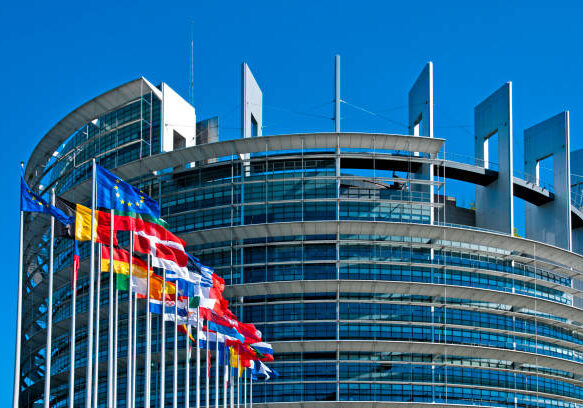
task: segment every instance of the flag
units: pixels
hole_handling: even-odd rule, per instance
[[[129,252],[122,249],[114,248],[113,255],[113,270],[116,275],[116,282],[118,290],[129,290]],[[133,264],[132,273],[132,290],[140,295],[145,296],[147,295],[147,282],[146,277],[149,275],[147,269],[147,264],[139,258],[133,257],[132,264]],[[110,251],[109,246],[102,246],[101,270],[104,272],[110,271]]]
[[[187,265],[188,257],[184,249],[184,241],[167,231],[166,237],[172,236],[176,239],[164,239],[154,235],[150,235],[145,231],[139,231],[135,233],[134,246],[135,251],[152,255],[152,266],[171,271],[183,279],[189,277]]]
[[[207,321],[207,325],[209,329],[213,331],[233,338],[241,343],[243,343],[245,339],[244,336],[239,333],[235,328],[219,324],[212,321]]]
[[[271,344],[264,342],[256,342],[258,343],[250,344],[250,347],[256,351],[258,355],[262,355],[263,357],[260,356],[259,359],[262,361],[274,361],[273,353],[273,349],[271,345]]]
[[[62,223],[57,223],[55,226],[55,236],[58,237],[75,239],[75,228],[76,208],[76,204],[68,201],[56,195],[55,200],[55,207],[64,213],[69,219],[69,223],[66,224]]]
[[[174,284],[170,282],[166,281],[165,286],[162,284],[164,283],[163,278],[155,274],[150,274],[150,300],[158,300],[161,304],[162,297],[163,285],[165,300],[173,300],[176,292]]]
[[[280,375],[275,370],[270,368],[262,362],[257,360],[251,362],[251,376],[253,380],[258,380],[256,379],[262,378],[266,380],[266,381],[273,378],[276,378]]]
[[[99,165],[96,165],[97,198],[97,207],[100,207],[117,210],[124,212],[140,214],[146,214],[156,218],[160,218],[160,211],[156,202],[151,198],[139,190]]]
[[[69,224],[58,223],[55,227],[55,236],[60,237],[76,239],[80,241],[87,241],[91,239],[91,209],[83,205],[74,203],[57,196],[55,199],[55,207],[64,213],[70,220]],[[110,233],[111,229],[110,220],[110,214],[107,212],[96,210],[95,218],[97,222],[95,238],[98,243],[109,245],[110,241]],[[117,245],[117,238],[114,231],[114,245]]]
[[[196,259],[187,253],[188,258],[187,265],[187,274],[179,273],[172,270],[167,270],[167,279],[176,282],[181,293],[185,296],[196,298],[196,308],[199,304],[200,288],[202,277],[199,272],[199,269],[196,267],[194,259]]]
[[[189,338],[191,342],[196,342],[196,339],[194,338],[190,329],[190,325],[184,324],[182,324],[178,326],[178,331],[183,334],[188,335]]]
[[[91,216],[92,210],[89,208],[80,204],[76,204],[75,213],[75,239],[82,241],[87,241],[91,240]],[[108,245],[110,244],[111,227],[110,222],[110,214],[104,211],[95,210],[95,218],[94,222],[95,234],[95,238],[96,242]],[[114,245],[117,245],[117,237],[114,230]]]
[[[213,311],[217,316],[223,316],[228,308],[228,302],[223,298],[222,294],[224,290],[224,280],[214,273],[213,269],[198,263],[198,269],[201,275],[200,294],[200,307]]]
[[[229,322],[231,326],[236,328],[238,332],[242,334],[245,338],[245,343],[249,344],[254,343],[261,342],[262,333],[251,323],[245,323],[239,322],[237,318],[231,311],[227,309],[222,317]]]
[[[55,217],[60,222],[64,224],[71,224],[72,222],[71,218],[67,216],[64,212],[60,210],[56,207],[48,203],[37,194],[30,189],[22,176],[21,177],[21,194],[20,207],[22,212],[36,212],[48,214]]]
[[[230,348],[231,362],[231,366],[234,370],[233,374],[239,376],[237,377],[241,377],[243,369],[243,367],[240,361],[240,356],[235,346]]]
[[[80,266],[80,256],[79,251],[78,244],[77,240],[74,240],[73,253],[73,263],[72,284],[72,288],[74,293],[76,294],[77,288],[77,279],[78,273]]]
[[[174,322],[176,319],[179,324],[186,324],[189,322],[188,309],[188,299],[184,297],[178,296],[177,300],[174,299],[166,301],[166,307],[165,311],[164,320]],[[176,308],[176,315],[175,312],[175,304],[177,301]],[[161,312],[161,306],[160,308],[160,314]]]

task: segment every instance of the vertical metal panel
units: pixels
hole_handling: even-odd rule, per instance
[[[583,207],[583,149],[570,152],[571,174],[570,178],[571,192],[571,205],[581,210]],[[572,225],[572,249],[573,251],[583,255],[583,227],[581,226]]]
[[[241,105],[242,113],[242,137],[245,138],[252,137],[252,118],[254,118],[257,124],[257,136],[262,136],[262,92],[251,71],[246,63],[242,63],[242,101]]]
[[[411,88],[408,95],[409,120],[408,121],[410,135],[420,136],[433,137],[433,66],[432,62],[428,62]],[[415,178],[429,180],[433,181],[433,165],[422,165],[415,175]],[[434,189],[433,185],[413,185],[411,190],[429,194],[429,201],[434,203]],[[430,215],[431,219],[431,224],[433,224],[433,210]]]
[[[539,161],[552,155],[554,163],[553,169],[554,195],[554,200],[546,204],[535,206],[529,203],[525,203],[526,225],[526,237],[571,250],[570,178],[570,150],[569,112],[565,111],[524,131],[524,150],[525,170],[527,181],[538,184],[537,175],[537,165]]]
[[[476,185],[476,226],[491,229],[512,235],[514,226],[513,207],[513,139],[512,116],[512,83],[509,81],[474,108],[475,140],[475,155],[478,165],[486,166],[485,143],[493,134],[498,133],[498,178],[487,186]]]

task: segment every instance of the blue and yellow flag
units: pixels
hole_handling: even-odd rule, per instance
[[[63,211],[48,203],[37,194],[30,189],[22,176],[21,177],[21,211],[28,212],[38,212],[48,214],[53,216],[64,225],[69,225],[74,222],[74,218],[66,215]]]
[[[155,218],[160,218],[160,211],[157,202],[136,188],[97,164],[96,168],[97,198],[97,207],[111,209],[125,213],[144,214],[149,215]]]

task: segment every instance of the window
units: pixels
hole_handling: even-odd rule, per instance
[[[251,137],[255,137],[258,136],[258,123],[252,113],[251,115]]]
[[[181,149],[186,147],[186,138],[179,133],[175,130],[173,132],[173,148],[174,150]]]

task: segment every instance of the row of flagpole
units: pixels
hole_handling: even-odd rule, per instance
[[[89,275],[89,295],[86,375],[85,380],[85,408],[97,408],[99,391],[99,358],[101,285],[102,273],[102,243],[99,244],[99,264],[96,289],[95,284],[96,203],[96,164],[93,158],[92,167],[91,232]],[[117,407],[119,319],[119,289],[114,283],[114,209],[110,213],[108,311],[107,407]],[[127,321],[126,396],[128,408],[135,408],[136,395],[137,351],[137,294],[132,291],[134,234],[130,232],[129,255],[129,281],[127,305]],[[47,317],[47,328],[44,394],[44,408],[50,408],[53,295],[55,218],[52,214],[50,224]],[[20,356],[22,333],[23,243],[24,212],[21,207],[20,220],[19,275],[14,393],[13,398],[13,408],[18,408],[20,388]],[[76,333],[77,326],[76,317],[77,286],[75,270],[71,298],[71,306],[68,407],[74,408],[75,392]],[[147,254],[146,353],[145,363],[144,406],[150,408],[151,394],[151,344],[150,277],[151,257]],[[165,408],[166,340],[166,297],[166,271],[164,268],[162,280],[162,297],[160,366],[160,408]],[[173,396],[173,408],[178,408],[178,287],[176,286],[174,305]],[[201,321],[200,307],[196,308],[196,373],[195,380],[196,398],[195,407],[200,408],[201,379],[200,366]],[[185,354],[185,406],[190,407],[190,331],[191,323],[188,317],[189,307],[187,303]],[[227,359],[223,358],[224,369],[223,386],[223,408],[227,408],[228,390],[230,384],[230,408],[235,406],[234,390],[235,380]],[[210,408],[211,357],[209,327],[207,323],[206,328],[206,379],[205,396],[206,408]],[[219,408],[220,377],[219,338],[218,332],[215,338],[215,408]],[[247,368],[244,372],[243,405],[247,408]],[[236,379],[237,395],[237,406],[240,406],[240,393],[239,374]],[[51,206],[56,205],[54,188],[51,192]],[[252,398],[252,381],[250,381],[250,398]],[[237,370],[240,372],[240,363],[237,359]],[[94,300],[98,305],[95,310]]]

